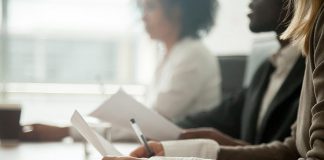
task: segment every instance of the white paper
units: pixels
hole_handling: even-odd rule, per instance
[[[75,111],[71,118],[71,122],[73,126],[74,127],[79,131],[82,136],[98,150],[102,156],[108,156],[106,155],[113,156],[122,156],[122,155],[111,143],[106,140],[89,126],[85,120],[82,117],[78,111]]]
[[[134,118],[141,129],[144,135],[149,138],[156,140],[176,140],[182,131],[182,129],[177,126],[156,112],[151,110],[135,100],[130,95],[126,94],[123,90],[119,90],[119,91],[101,105],[94,111],[89,115],[99,119],[105,121],[112,123],[112,124],[131,129],[130,119]]]

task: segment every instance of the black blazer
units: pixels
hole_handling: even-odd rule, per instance
[[[212,127],[217,129],[235,138],[239,138],[253,144],[267,143],[276,140],[282,140],[290,135],[290,128],[296,119],[298,106],[305,66],[304,58],[301,55],[271,103],[266,113],[260,128],[259,132],[257,132],[257,120],[261,106],[261,101],[269,83],[270,76],[274,69],[269,60],[263,62],[256,72],[249,87],[241,90],[240,92],[222,101],[222,103],[211,110],[207,112],[202,112],[188,116],[182,120],[176,122],[180,127],[185,128]]]

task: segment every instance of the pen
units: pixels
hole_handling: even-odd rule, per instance
[[[151,148],[148,146],[147,141],[144,135],[141,131],[138,125],[136,124],[135,119],[131,119],[131,121],[130,119],[132,127],[136,134],[138,138],[141,143],[145,148],[146,151],[148,155],[148,157],[151,157],[155,155]]]

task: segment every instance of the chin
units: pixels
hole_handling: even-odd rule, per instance
[[[264,28],[253,25],[250,25],[249,28],[251,32],[256,33],[267,32],[269,31],[264,29]]]
[[[153,40],[159,40],[156,36],[150,35],[150,38]]]
[[[147,33],[151,40],[152,38],[154,41],[154,36],[149,32],[147,32]]]

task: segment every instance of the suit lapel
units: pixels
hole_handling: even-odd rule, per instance
[[[282,85],[278,92],[270,104],[270,105],[266,114],[261,124],[259,133],[256,134],[256,141],[258,141],[261,139],[264,132],[266,128],[266,125],[271,117],[274,111],[280,107],[283,102],[285,102],[287,98],[293,94],[296,90],[296,89],[300,89],[300,87],[302,84],[304,72],[305,64],[304,57],[300,56],[297,61],[293,68]]]
[[[256,124],[260,107],[259,107],[266,88],[269,81],[270,76],[274,69],[271,63],[267,60],[265,66],[255,75],[250,87],[249,88],[249,92],[244,105],[244,115],[242,123],[242,138],[247,141],[251,143],[255,140],[256,132]]]

